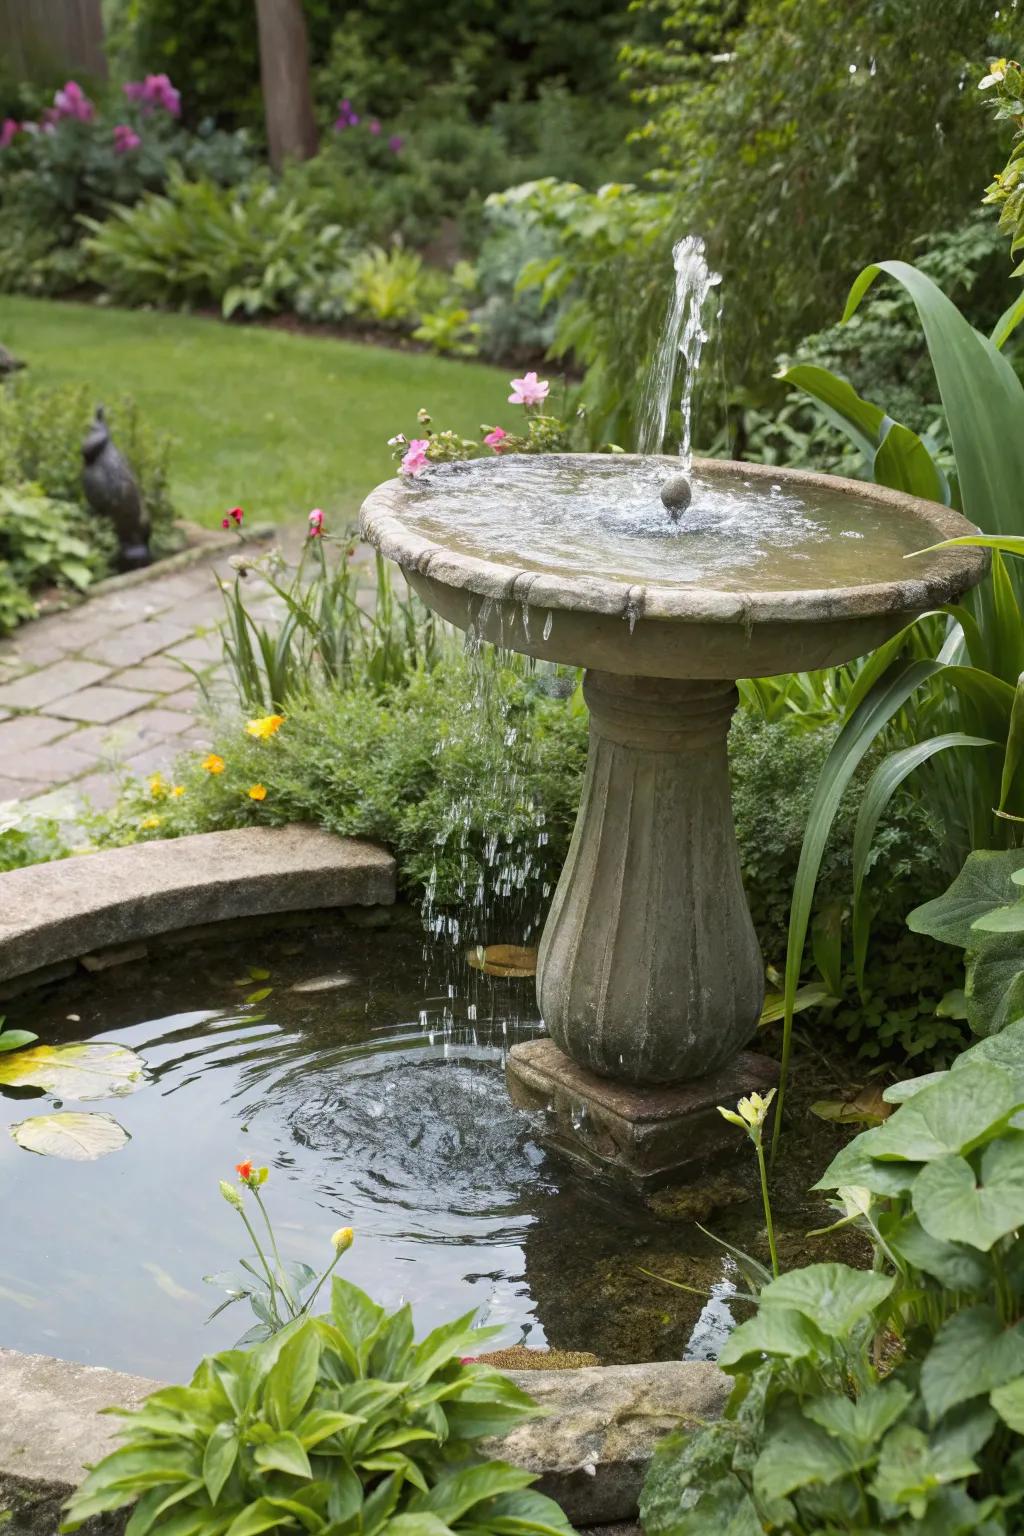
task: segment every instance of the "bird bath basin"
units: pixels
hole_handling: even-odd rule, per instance
[[[677,459],[626,455],[511,456],[435,466],[418,479],[390,480],[369,495],[360,516],[365,537],[399,565],[427,606],[478,638],[546,660],[582,665],[591,723],[588,769],[570,852],[551,907],[540,950],[537,997],[551,1039],[515,1048],[509,1063],[513,1093],[543,1109],[567,1152],[645,1180],[664,1177],[716,1149],[716,1101],[770,1083],[772,1064],[740,1053],[754,1035],[763,1001],[763,965],[741,881],[731,810],[726,745],[738,679],[844,663],[882,644],[916,615],[958,597],[984,576],[988,558],[979,550],[959,549],[904,562],[907,554],[974,529],[960,515],[934,503],[859,482],[750,464],[695,460],[691,504],[674,522],[660,502],[659,488],[679,467]]]

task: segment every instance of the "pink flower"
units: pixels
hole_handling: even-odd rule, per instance
[[[181,95],[165,73],[146,76],[145,81],[125,83],[124,92],[127,99],[140,104],[144,113],[148,114],[158,108],[175,117],[180,116],[181,106]]]
[[[403,149],[405,141],[403,136],[398,134],[394,134],[387,140],[389,149],[396,155]]]
[[[240,507],[235,507],[229,511],[228,518],[237,526],[241,526],[244,519],[244,510]]]
[[[95,108],[76,81],[68,81],[63,88],[55,92],[53,112],[57,118],[73,118],[83,122],[90,122],[95,114]]]
[[[324,516],[323,510],[318,509],[313,509],[308,516],[309,528],[309,537],[314,538],[322,535]]]
[[[380,120],[374,118],[369,121],[368,126],[370,133],[377,136],[382,132]]]
[[[124,154],[138,149],[141,145],[142,141],[139,135],[131,126],[124,124],[116,124],[113,130],[114,148],[116,154]]]
[[[523,378],[513,379],[511,383],[513,392],[509,397],[509,403],[516,404],[521,404],[528,407],[539,404],[548,396],[550,385],[548,381],[539,381],[536,371],[530,371],[525,374]]]
[[[429,445],[429,439],[414,439],[409,442],[407,451],[401,461],[401,468],[402,472],[412,476],[416,476],[423,472],[428,466],[426,451]]]
[[[501,453],[503,442],[507,435],[504,429],[499,426],[493,428],[483,439],[484,444],[490,447],[497,453]]]
[[[19,124],[13,118],[6,118],[0,126],[0,150],[7,148],[19,132]]]

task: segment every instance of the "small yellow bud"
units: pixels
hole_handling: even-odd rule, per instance
[[[241,1211],[243,1208],[243,1201],[237,1189],[227,1181],[221,1180],[219,1184],[220,1191],[224,1199],[237,1210]]]
[[[744,1130],[747,1128],[745,1122],[740,1115],[722,1106],[717,1106],[720,1114],[729,1122]]]
[[[352,1227],[344,1227],[336,1231],[332,1236],[331,1241],[333,1246],[338,1254],[342,1254],[352,1245],[354,1238],[354,1233]]]

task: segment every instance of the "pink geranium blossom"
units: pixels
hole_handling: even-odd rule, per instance
[[[21,129],[18,122],[11,118],[7,118],[0,125],[0,150],[7,148]]]
[[[507,435],[504,429],[499,426],[491,429],[483,439],[483,443],[493,449],[497,453],[501,453],[503,442]]]
[[[74,81],[68,81],[63,88],[55,93],[53,108],[46,114],[49,120],[65,118],[72,118],[84,122],[90,122],[95,114],[95,108],[80,86]]]
[[[138,149],[142,142],[140,135],[129,125],[123,124],[116,124],[113,130],[114,148],[116,154],[124,154]]]
[[[165,111],[171,116],[176,117],[180,116],[181,106],[180,92],[174,87],[170,79],[165,73],[147,75],[144,81],[125,83],[124,94],[128,100],[138,103],[146,115],[158,108]]]
[[[429,439],[414,439],[409,442],[407,451],[401,461],[401,469],[403,473],[414,476],[421,474],[428,466],[426,451],[429,445]]]
[[[324,514],[322,510],[318,509],[313,509],[308,516],[309,530],[309,537],[312,538],[321,536],[323,530]]]
[[[512,393],[509,397],[509,403],[530,406],[540,404],[548,395],[550,387],[549,381],[539,381],[536,371],[530,371],[525,374],[523,378],[511,380]]]

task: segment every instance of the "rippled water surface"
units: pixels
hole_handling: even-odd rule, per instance
[[[51,1098],[0,1097],[0,1344],[166,1377],[188,1373],[201,1353],[231,1345],[253,1319],[241,1305],[204,1324],[218,1297],[201,1276],[229,1267],[247,1250],[241,1224],[218,1193],[218,1183],[245,1157],[272,1169],[266,1192],[286,1257],[327,1262],[330,1232],[342,1224],[357,1229],[343,1272],[388,1304],[411,1299],[421,1329],[469,1307],[504,1330],[498,1343],[592,1350],[608,1361],[713,1354],[730,1322],[735,1279],[729,1259],[688,1222],[582,1179],[548,1156],[504,1091],[502,1064],[509,1045],[538,1032],[531,982],[485,979],[429,953],[415,931],[367,932],[339,924],[306,933],[161,957],[65,985],[46,999],[8,1004],[9,1024],[36,1029],[44,1043],[101,1038],[127,1044],[145,1058],[149,1079],[131,1096],[62,1108],[110,1111],[133,1137],[122,1151],[90,1163],[59,1161],[22,1151],[4,1127],[55,1107]],[[763,1247],[757,1203],[747,1200],[714,1217],[716,1231],[752,1249]],[[827,1149],[793,1180],[799,1192],[780,1225],[796,1234],[821,1222],[822,1207],[807,1207],[802,1193],[829,1155]],[[709,1305],[644,1277],[642,1266],[710,1292]],[[259,1003],[242,1000],[267,986],[271,993]]]
[[[658,496],[662,483],[679,468],[676,461],[654,458],[640,463],[595,454],[582,461],[571,456],[539,455],[438,465],[405,486],[400,515],[408,527],[450,549],[521,569],[679,587],[704,586],[727,591],[823,589],[926,576],[935,556],[905,564],[904,556],[936,542],[935,532],[917,518],[899,515],[869,499],[810,486],[755,481],[738,471],[716,474],[713,480],[693,476],[693,502],[677,523],[670,521]]]

